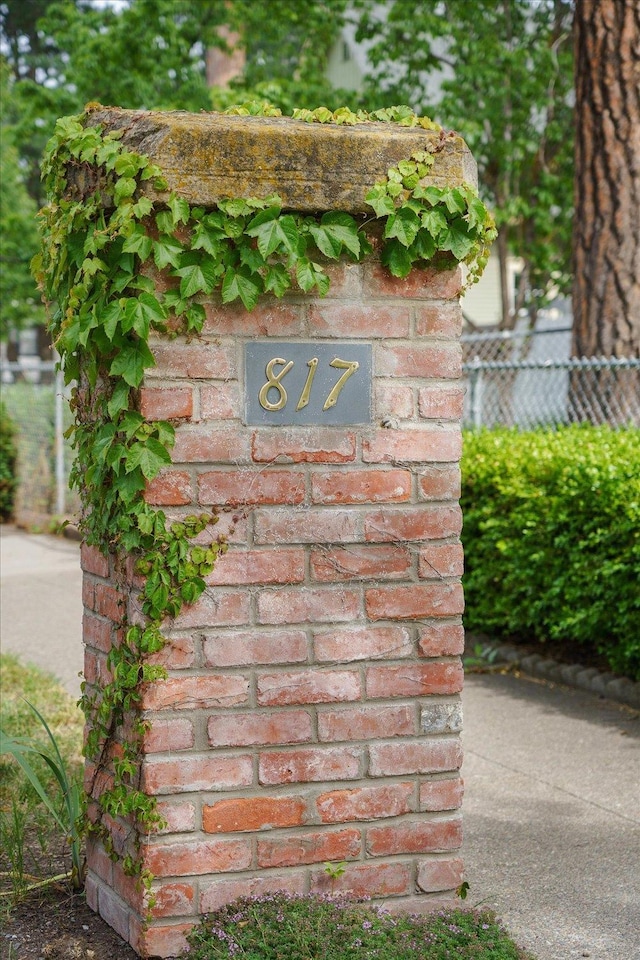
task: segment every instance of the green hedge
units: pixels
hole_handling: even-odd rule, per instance
[[[556,641],[567,645],[567,654],[578,656],[577,645],[603,654],[614,671],[640,680],[640,430],[634,429],[580,426],[525,432],[502,429],[465,434],[462,503],[464,514],[466,624],[469,629],[518,638]]]
[[[17,484],[16,475],[16,467],[17,451],[15,441],[15,427],[6,410],[4,403],[0,403],[0,522],[4,522],[10,519],[12,515],[15,490]]]

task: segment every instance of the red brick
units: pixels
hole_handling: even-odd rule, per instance
[[[101,884],[98,889],[98,895],[99,913],[103,920],[123,939],[127,942],[129,935],[129,911],[127,907],[115,892]]]
[[[412,773],[434,773],[460,769],[462,761],[462,749],[458,739],[448,740],[424,740],[417,742],[396,742],[388,744],[371,744],[369,772],[369,776],[400,776]]]
[[[269,874],[262,876],[247,875],[240,880],[218,880],[203,889],[200,902],[200,912],[205,913],[217,910],[240,897],[247,896],[256,897],[275,892],[285,892],[292,895],[305,893],[306,872],[298,872],[288,871],[282,875]]]
[[[194,490],[191,475],[185,471],[171,470],[162,470],[153,481],[148,481],[145,490],[145,500],[151,504],[161,506],[173,506],[186,505],[194,501]]]
[[[452,577],[461,577],[464,569],[464,560],[462,543],[452,543],[438,544],[432,543],[421,547],[419,557],[419,576],[423,579],[428,579]]]
[[[387,619],[420,619],[425,617],[448,616],[462,613],[464,606],[462,588],[459,583],[451,583],[431,582],[431,583],[402,586],[397,585],[365,590],[365,604],[367,616],[372,620]]]
[[[347,542],[359,539],[358,530],[359,526],[357,514],[352,510],[343,510],[327,508],[317,508],[313,510],[295,510],[291,509],[257,510],[254,516],[255,532],[255,542],[259,544],[309,543],[313,544],[329,542]]]
[[[420,864],[417,881],[420,889],[428,893],[457,889],[462,882],[464,875],[464,867],[462,859],[455,858],[453,859],[431,859]]]
[[[166,644],[161,651],[148,657],[148,663],[163,665],[168,670],[179,670],[188,668],[195,665],[196,657],[194,637],[189,636],[173,636],[168,639]]]
[[[239,385],[237,381],[226,382],[202,384],[200,388],[200,417],[204,420],[225,420],[241,417],[242,403]]]
[[[249,440],[248,436],[242,434],[235,425],[213,426],[208,424],[203,426],[189,424],[178,428],[172,454],[173,463],[210,463],[235,464],[248,462],[250,457]]]
[[[350,469],[343,471],[326,471],[312,474],[311,481],[312,502],[320,504],[330,504],[386,502],[404,502],[411,498],[411,472],[397,469],[387,470],[360,470]]]
[[[208,343],[202,337],[196,342],[188,344],[177,341],[152,342],[151,348],[157,364],[145,372],[147,379],[155,377],[226,380],[235,378],[237,374],[235,358],[235,348],[234,344],[223,345],[216,343]]]
[[[243,839],[219,839],[187,843],[183,842],[171,844],[155,844],[147,847],[144,856],[144,865],[155,877],[196,875],[243,870],[251,867],[251,840]]]
[[[169,833],[179,833],[194,832],[196,825],[196,817],[195,804],[188,802],[181,802],[159,801],[157,807],[157,811],[163,818],[167,824],[156,832],[160,834]]]
[[[250,313],[239,304],[231,304],[223,305],[211,300],[205,302],[206,317],[203,332],[209,335],[225,335],[251,337],[264,336],[294,336],[303,334],[303,307],[273,298],[261,301]]]
[[[95,612],[95,581],[92,579],[85,573],[82,582],[82,602],[86,610],[90,610]]]
[[[367,659],[408,657],[412,652],[413,646],[409,630],[403,626],[382,627],[367,626],[363,627],[351,627],[323,632],[318,631],[314,635],[314,646],[316,661],[345,662]]]
[[[424,811],[436,812],[444,810],[456,809],[460,807],[462,803],[464,788],[463,780],[459,777],[426,781],[420,785],[420,809]]]
[[[326,298],[362,299],[362,268],[360,264],[356,264],[345,261],[325,263],[323,267],[330,280],[330,286]]]
[[[384,380],[377,378],[374,383],[376,419],[381,420],[386,417],[394,417],[404,419],[411,419],[415,413],[414,393],[412,386],[392,380]]]
[[[302,797],[254,797],[249,798],[229,799],[222,800],[210,805],[203,805],[203,830],[208,833],[227,833],[266,830],[281,827],[301,826],[305,822],[306,802]]]
[[[217,747],[244,746],[309,742],[313,740],[312,717],[304,710],[268,712],[258,710],[251,713],[238,714],[229,712],[210,716],[208,723],[208,735],[210,746]]]
[[[398,430],[382,429],[363,439],[363,451],[362,458],[365,463],[400,462],[446,462],[459,460],[461,455],[461,436],[459,430],[449,430],[424,426]]]
[[[463,414],[464,394],[462,388],[454,387],[431,386],[419,389],[419,412],[421,417],[425,419],[460,420]]]
[[[330,861],[343,861],[356,858],[360,855],[361,849],[360,831],[355,829],[346,829],[337,831],[307,832],[275,839],[257,840],[257,861],[260,868],[282,867]]]
[[[422,820],[369,828],[366,834],[366,849],[369,856],[390,856],[400,854],[409,854],[446,851],[458,849],[462,842],[462,822],[459,817],[453,820],[439,821],[430,821]]]
[[[452,656],[461,655],[464,651],[464,627],[458,622],[435,622],[421,628],[418,637],[418,648],[421,655],[427,657]]]
[[[324,870],[312,872],[310,892],[321,894],[345,893],[354,899],[367,898],[380,898],[388,896],[405,896],[413,890],[411,870],[409,864],[397,863],[369,863],[358,865],[348,865],[343,875],[337,878],[330,877]]]
[[[316,800],[317,811],[323,823],[330,823],[374,820],[403,815],[412,811],[412,799],[414,792],[414,783],[408,782],[389,785],[374,786],[330,791],[320,795]]]
[[[400,546],[379,546],[352,544],[346,547],[320,547],[311,551],[311,572],[314,579],[321,582],[338,582],[363,579],[390,580],[406,579],[411,573],[412,559],[408,549]]]
[[[146,761],[143,766],[143,791],[155,795],[231,789],[250,786],[254,777],[251,756],[216,756],[206,755],[197,757],[188,755],[175,759]]]
[[[408,305],[393,306],[368,304],[347,304],[316,301],[309,306],[309,322],[316,337],[358,338],[393,337],[403,338],[409,336],[410,328],[410,313]]]
[[[104,687],[113,680],[113,674],[107,669],[105,656],[101,654],[95,654],[89,649],[85,649],[83,674],[84,678],[89,685],[94,686]]]
[[[257,675],[257,700],[260,705],[275,706],[351,701],[359,699],[361,694],[359,673],[352,671],[346,671],[309,669],[305,671],[281,672],[270,675]]]
[[[143,710],[182,709],[209,709],[217,707],[229,707],[247,702],[249,690],[249,677],[205,674],[176,678],[169,678],[145,685],[143,689],[143,698],[141,706]]]
[[[394,277],[385,267],[376,263],[366,263],[365,268],[365,281],[364,292],[365,296],[419,299],[454,299],[460,295],[461,285],[461,271],[457,265],[449,269],[439,270],[435,268],[415,269],[405,278]]]
[[[250,632],[219,632],[205,639],[203,648],[206,665],[221,667],[240,665],[269,664],[283,664],[301,662],[307,660],[307,646],[306,633],[293,630],[271,632],[263,629]]]
[[[250,619],[250,597],[246,591],[239,592],[227,590],[209,588],[204,592],[196,603],[184,607],[172,625],[178,629],[187,629],[195,627],[232,626],[246,625]]]
[[[83,615],[83,640],[85,645],[99,650],[104,653],[108,653],[112,645],[112,634],[113,626],[111,621],[101,619],[86,611]]]
[[[422,304],[415,306],[415,327],[416,335],[420,337],[425,336],[452,339],[457,339],[462,332],[463,318],[461,305],[457,302],[450,302],[446,303]]]
[[[108,885],[112,886],[113,864],[101,843],[89,831],[85,838],[86,854],[88,869],[94,873]]]
[[[140,411],[145,420],[152,421],[190,418],[193,413],[193,394],[191,386],[177,386],[156,388],[143,387],[140,392]]]
[[[301,504],[305,497],[305,473],[293,470],[283,470],[274,468],[259,472],[217,470],[201,474],[198,479],[199,499],[200,504],[224,504],[233,506],[249,504]]]
[[[375,372],[377,376],[387,377],[433,379],[458,379],[462,372],[462,352],[458,343],[435,345],[429,342],[413,341],[409,344],[385,343],[378,346],[376,355]]]
[[[262,428],[254,433],[252,439],[252,457],[255,462],[302,463],[300,462],[339,463],[354,461],[356,454],[356,439],[353,433],[331,427],[309,426],[304,428],[283,426],[275,429]]]
[[[396,706],[385,706],[372,705],[345,709],[318,712],[318,729],[320,741],[330,742],[367,740],[414,735],[416,731],[415,709],[410,705]]]
[[[167,883],[152,891],[156,902],[150,911],[153,918],[179,917],[195,914],[197,903],[195,885],[188,883]]]
[[[317,588],[294,587],[265,590],[258,595],[258,619],[260,623],[275,624],[324,622],[331,621],[351,621],[359,618],[361,614],[360,596],[357,591],[339,587],[321,587]]]
[[[364,531],[366,540],[370,542],[381,542],[396,541],[401,542],[439,539],[459,535],[462,527],[462,514],[458,504],[434,505],[425,504],[400,508],[379,509],[367,512],[364,517]]]
[[[351,747],[295,749],[287,751],[272,752],[264,751],[259,758],[259,783],[266,785],[273,785],[289,783],[357,779],[360,775],[360,749]]]
[[[110,619],[115,622],[119,622],[123,619],[126,609],[126,598],[120,591],[108,584],[98,582],[95,585],[95,612]]]
[[[185,718],[177,718],[173,719],[156,719],[151,722],[151,729],[147,731],[144,737],[143,751],[148,754],[152,753],[190,749],[194,746],[195,738],[192,721]]]
[[[109,557],[104,555],[97,547],[82,543],[80,553],[82,571],[96,576],[105,578],[109,577],[110,569],[110,564]]]
[[[435,695],[444,695],[461,692],[463,680],[463,672],[461,662],[436,662],[408,663],[401,666],[389,665],[370,667],[366,672],[366,693],[369,698],[384,698]]]
[[[166,925],[149,925],[142,922],[137,918],[132,918],[131,927],[134,932],[130,934],[130,940],[135,951],[142,957],[151,957],[167,960],[183,955],[188,949],[187,935],[194,927],[195,923],[182,923]]]
[[[215,570],[206,578],[209,585],[274,584],[298,583],[303,581],[305,576],[305,554],[303,549],[268,549],[249,551],[241,549],[232,550],[217,559]]]
[[[420,468],[419,481],[419,491],[422,498],[426,500],[459,500],[461,493],[461,473],[458,465],[439,465]]]

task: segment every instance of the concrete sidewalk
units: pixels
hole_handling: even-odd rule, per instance
[[[494,908],[520,943],[530,949],[539,960],[640,960],[640,894],[638,890],[638,867],[640,863],[640,714],[593,694],[512,675],[469,675],[464,692],[465,861],[470,890],[467,906],[483,902]],[[25,534],[10,527],[0,527],[1,564],[2,648],[55,674],[75,697],[79,694],[79,672],[82,668],[81,619],[81,580],[78,544],[63,539]]]

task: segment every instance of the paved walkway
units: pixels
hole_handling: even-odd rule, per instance
[[[640,893],[637,880],[640,861],[640,714],[592,694],[510,675],[470,675],[464,692],[465,861],[470,890],[467,905],[483,901],[497,910],[514,936],[540,960],[640,960]],[[2,647],[54,673],[75,697],[79,692],[78,672],[82,669],[81,622],[81,581],[77,543],[51,537],[27,535],[10,527],[0,527],[1,565],[0,572]]]

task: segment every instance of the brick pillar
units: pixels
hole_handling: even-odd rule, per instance
[[[252,313],[209,299],[204,333],[199,340],[155,340],[156,367],[148,371],[139,402],[147,419],[172,419],[178,427],[172,465],[148,486],[147,498],[174,517],[214,507],[220,510],[220,528],[229,532],[230,551],[218,561],[205,594],[167,627],[168,644],[161,656],[170,676],[144,691],[144,708],[152,726],[145,745],[143,780],[145,792],[156,797],[169,826],[161,834],[143,838],[144,862],[154,875],[155,906],[146,929],[141,894],[97,845],[89,845],[88,902],[143,955],[167,957],[178,953],[198,916],[242,895],[278,890],[304,892],[345,891],[399,908],[425,909],[452,896],[461,879],[461,654],[463,649],[459,485],[461,386],[459,271],[415,270],[406,281],[392,278],[373,257],[362,264],[340,263],[329,268],[332,284],[326,299],[298,294],[261,302]],[[290,350],[300,367],[317,355],[321,365],[334,354],[348,362],[350,347],[370,350],[370,369],[364,362],[351,379],[368,378],[372,397],[367,422],[354,422],[323,424],[320,413],[312,423],[249,422],[249,396],[266,382],[265,366],[250,370],[247,347],[284,361]],[[101,555],[84,548],[87,670],[95,680],[120,603]],[[345,860],[344,875],[332,881],[322,864]],[[290,420],[298,395],[290,390],[287,405]]]

